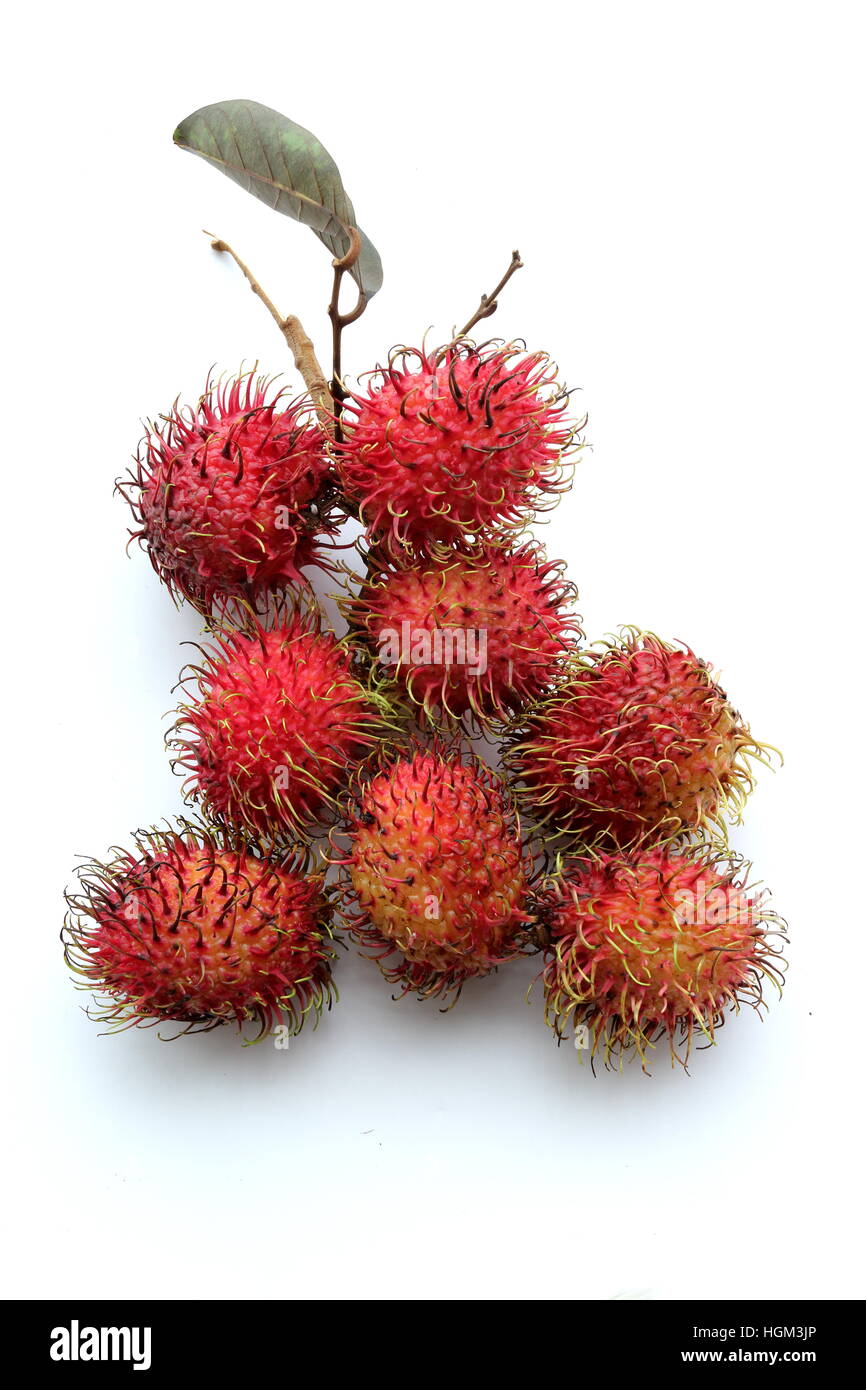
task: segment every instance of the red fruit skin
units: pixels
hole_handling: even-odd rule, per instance
[[[563,577],[564,565],[548,561],[537,542],[512,551],[491,545],[465,552],[452,552],[408,565],[386,564],[374,567],[354,598],[343,606],[354,635],[434,723],[442,716],[456,719],[468,714],[480,728],[506,719],[550,687],[575,639],[582,636],[578,619],[567,611],[577,592]],[[396,664],[385,659],[396,634],[399,640]],[[428,639],[430,662],[415,659],[426,655],[425,633]]]
[[[250,631],[228,631],[205,652],[197,673],[197,698],[183,706],[169,741],[176,752],[175,765],[188,773],[185,789],[202,804],[209,820],[266,837],[300,837],[327,822],[353,767],[366,756],[385,730],[376,695],[353,675],[349,651],[329,632],[321,632],[312,619],[298,614],[268,631],[256,622]]]
[[[356,800],[347,822],[348,851],[334,857],[343,869],[342,887],[349,931],[378,963],[387,980],[424,998],[458,995],[466,979],[483,975],[522,952],[529,917],[525,909],[532,868],[520,835],[519,821],[504,784],[478,759],[434,747],[398,754],[356,787]]]
[[[522,798],[538,820],[554,833],[566,833],[592,845],[611,840],[623,845],[653,838],[666,840],[708,823],[721,824],[726,809],[738,817],[754,781],[748,758],[766,761],[766,749],[754,739],[707,666],[686,647],[681,650],[648,633],[626,628],[621,642],[603,643],[573,659],[554,692],[534,706],[510,732],[505,762],[510,774],[522,784]]]
[[[564,488],[563,462],[576,430],[563,421],[568,400],[544,354],[526,355],[513,345],[492,344],[479,347],[464,341],[432,352],[402,348],[376,373],[369,394],[352,396],[344,409],[345,439],[337,461],[344,490],[357,505],[369,535],[396,554],[408,548],[425,555],[433,545],[487,540],[524,525],[534,511]]]
[[[134,852],[120,851],[110,864],[89,863],[82,871],[81,893],[68,896],[70,911],[64,929],[67,961],[85,985],[103,997],[97,1015],[114,1029],[170,1021],[183,1025],[182,1031],[202,1031],[224,1023],[257,1022],[262,1034],[281,1022],[296,1032],[311,1009],[318,1015],[330,1000],[331,906],[324,894],[322,877],[306,874],[302,858],[268,858],[211,832],[182,822],[180,830],[139,832]]]
[[[333,497],[335,480],[324,437],[306,400],[286,402],[284,391],[269,399],[269,382],[246,373],[231,381],[209,385],[194,411],[173,410],[159,425],[151,425],[139,450],[135,472],[117,487],[131,506],[139,529],[132,534],[147,550],[154,569],[176,599],[186,598],[204,614],[236,597],[255,602],[273,588],[306,581],[300,571],[325,559],[318,542],[337,533]]]
[[[547,1020],[560,1039],[579,1023],[588,1026],[592,1058],[601,1055],[606,1062],[636,1052],[646,1071],[646,1054],[660,1037],[668,1041],[672,1060],[686,1063],[693,1040],[711,1042],[729,1007],[737,1011],[743,1001],[760,1008],[765,977],[781,989],[783,960],[772,939],[784,935],[784,923],[766,904],[764,892],[748,886],[748,866],[705,844],[678,847],[655,846],[625,855],[601,853],[593,859],[570,865],[541,898],[537,910],[548,931],[548,957],[543,974]]]

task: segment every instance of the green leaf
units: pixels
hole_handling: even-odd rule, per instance
[[[234,100],[205,106],[183,120],[173,134],[175,144],[202,157],[268,206],[311,227],[336,259],[346,255],[351,245],[350,228],[357,226],[354,212],[333,159],[313,134],[276,111],[254,101]],[[380,256],[368,238],[361,232],[361,252],[350,273],[369,299],[380,289],[383,277]]]

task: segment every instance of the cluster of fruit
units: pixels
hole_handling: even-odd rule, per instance
[[[459,337],[437,352],[400,350],[325,425],[309,396],[294,400],[253,374],[209,385],[195,409],[175,410],[149,429],[124,492],[154,569],[174,596],[193,603],[206,620],[206,638],[169,743],[201,816],[166,830],[138,833],[134,849],[85,868],[65,926],[67,958],[100,999],[99,1015],[113,1027],[173,1020],[184,1030],[257,1020],[262,1035],[280,1023],[295,1028],[329,1002],[336,919],[402,991],[453,1001],[464,982],[529,952],[541,952],[546,1016],[558,1037],[585,1035],[593,1058],[646,1057],[660,1039],[685,1063],[693,1039],[711,1040],[728,1007],[760,1002],[763,979],[780,984],[779,920],[725,844],[725,820],[740,815],[754,763],[767,758],[703,662],[687,648],[634,629],[588,647],[573,610],[576,591],[525,530],[538,510],[568,486],[582,426],[568,421],[568,400],[547,357],[511,345]],[[305,575],[313,565],[343,576],[344,637],[328,630]],[[338,560],[339,534],[348,517],[360,523],[361,576]],[[501,771],[483,761],[476,742],[501,738]]]

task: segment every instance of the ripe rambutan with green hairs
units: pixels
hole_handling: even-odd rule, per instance
[[[578,595],[574,586],[565,580],[562,563],[549,561],[538,542],[514,550],[488,545],[465,551],[438,552],[427,560],[373,563],[354,597],[342,605],[354,639],[365,647],[433,722],[440,716],[457,719],[469,713],[480,729],[504,720],[550,687],[573,640],[582,636],[578,619],[567,611]]]
[[[224,628],[202,652],[201,663],[189,668],[197,696],[181,709],[168,743],[175,752],[174,765],[188,772],[184,789],[201,803],[208,820],[268,837],[303,835],[330,822],[352,767],[364,759],[387,729],[387,704],[371,683],[363,683],[353,671],[349,649],[307,613],[282,611],[271,629],[253,618],[246,630]]]
[[[296,1033],[311,1012],[317,1018],[331,1001],[331,905],[325,894],[322,874],[310,874],[304,852],[280,855],[182,820],[175,828],[138,831],[133,850],[116,849],[108,862],[90,861],[79,870],[79,891],[67,895],[69,910],[63,932],[67,962],[98,1000],[93,1016],[109,1025],[109,1031],[168,1022],[182,1024],[180,1032],[205,1031],[226,1023],[258,1023],[260,1037],[280,1023]]]
[[[623,855],[603,853],[565,869],[541,896],[536,908],[548,936],[548,959],[543,972],[546,1018],[560,1040],[578,1025],[587,1026],[592,1059],[601,1056],[606,1063],[636,1054],[647,1071],[647,1051],[666,1037],[672,1060],[686,1064],[693,1040],[712,1043],[727,1011],[748,1002],[760,1011],[764,978],[781,990],[784,962],[774,940],[785,937],[785,924],[765,903],[765,894],[748,884],[749,866],[703,843],[647,847]]]
[[[708,823],[724,830],[723,813],[739,816],[753,782],[750,760],[767,763],[768,747],[756,742],[706,665],[687,647],[670,645],[654,635],[626,627],[619,641],[607,640],[573,657],[554,691],[531,708],[510,734],[505,763],[510,774],[522,783],[522,796],[538,821],[553,832],[577,836],[590,845],[611,839],[622,845],[652,837],[667,839]]]
[[[521,838],[519,820],[505,784],[475,756],[434,746],[395,752],[362,771],[354,786],[355,800],[347,822],[348,848],[334,855],[342,866],[348,930],[404,995],[413,990],[421,997],[457,995],[466,979],[485,974],[522,952],[529,916],[524,909],[533,866]]]
[[[548,499],[565,489],[563,461],[576,431],[564,421],[568,395],[557,382],[555,370],[543,353],[526,354],[517,344],[493,343],[477,346],[464,339],[436,350],[396,349],[385,367],[376,370],[369,393],[350,397],[344,412],[345,437],[337,460],[345,494],[356,506],[369,534],[394,552],[406,548],[425,554],[432,544],[488,540],[508,528],[520,527]]]
[[[139,529],[131,534],[147,550],[154,569],[176,598],[186,598],[205,614],[235,597],[255,601],[275,588],[305,581],[300,571],[323,560],[318,540],[337,534],[339,514],[335,512],[335,480],[322,432],[308,399],[287,401],[285,390],[272,394],[270,381],[247,372],[230,381],[209,382],[195,409],[175,408],[149,427],[139,450],[135,471],[117,487],[132,508]]]

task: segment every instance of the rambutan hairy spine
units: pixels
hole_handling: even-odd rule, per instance
[[[226,624],[212,631],[207,645],[199,647],[200,659],[181,673],[180,687],[195,686],[167,737],[173,768],[185,775],[184,795],[200,803],[208,820],[221,827],[246,830],[255,836],[292,840],[322,833],[340,813],[343,793],[351,771],[392,729],[392,710],[382,683],[353,664],[350,646],[323,626],[319,612],[283,603],[269,626],[252,617],[241,628]]]
[[[435,350],[395,347],[386,365],[369,374],[373,384],[367,396],[354,392],[344,403],[344,438],[337,457],[345,496],[356,505],[369,536],[395,552],[427,553],[431,544],[489,540],[522,529],[533,515],[549,506],[569,484],[567,458],[580,445],[579,424],[565,422],[569,394],[558,382],[555,368],[544,353],[527,353],[523,344],[494,341],[478,345],[465,338]]]
[[[402,997],[413,991],[421,999],[444,999],[451,1008],[467,980],[487,973],[530,950],[528,931],[532,919],[526,907],[534,871],[515,806],[504,783],[477,755],[452,742],[435,739],[428,745],[416,742],[380,749],[353,775],[352,798],[343,826],[332,831],[331,862],[340,868],[339,890],[347,931]]]
[[[210,1030],[227,1023],[258,1025],[257,1041],[279,1024],[296,1034],[311,1014],[315,1023],[337,996],[330,979],[333,952],[332,908],[321,873],[311,873],[309,851],[303,846],[277,848],[182,818],[174,824],[134,832],[133,849],[114,847],[106,861],[88,860],[79,867],[79,891],[67,893],[68,912],[61,935],[67,963],[82,988],[97,995],[87,1015],[105,1024],[107,1033],[171,1022],[181,1025],[173,1036]]]
[[[704,827],[726,840],[728,816],[738,823],[754,781],[753,762],[771,767],[772,746],[756,740],[715,679],[711,668],[683,643],[671,643],[635,627],[625,627],[618,633],[572,655],[552,690],[514,720],[507,733],[504,766],[519,788],[520,802],[548,834],[570,837],[590,846],[604,843],[641,844],[649,836],[661,841]]]
[[[367,573],[362,580],[353,575],[354,591],[340,602],[352,639],[408,699],[428,724],[446,728],[465,723],[472,733],[487,734],[550,688],[582,633],[578,616],[573,612],[578,590],[565,576],[563,563],[548,559],[540,542],[532,541],[515,548],[499,545],[433,549],[427,558],[395,560],[378,550],[366,553]]]
[[[648,844],[622,852],[597,851],[579,860],[561,860],[534,902],[540,936],[547,958],[542,974],[546,1020],[560,1042],[582,1024],[589,1031],[589,1057],[617,1067],[634,1055],[646,1072],[648,1055],[662,1038],[667,1040],[672,1063],[686,1066],[693,1043],[712,1046],[728,1012],[748,1004],[761,1014],[765,979],[781,994],[785,966],[782,948],[787,936],[786,922],[770,906],[762,885],[749,881],[751,865],[709,841],[671,845]]]
[[[236,598],[254,601],[288,584],[309,588],[305,568],[329,566],[320,541],[333,541],[343,517],[337,505],[335,472],[309,397],[288,398],[286,387],[273,393],[275,378],[257,377],[253,368],[231,378],[210,376],[195,408],[182,408],[176,400],[171,412],[148,424],[131,473],[115,485],[131,508],[138,528],[129,535],[146,549],[153,568],[178,603],[185,598],[207,617]]]

